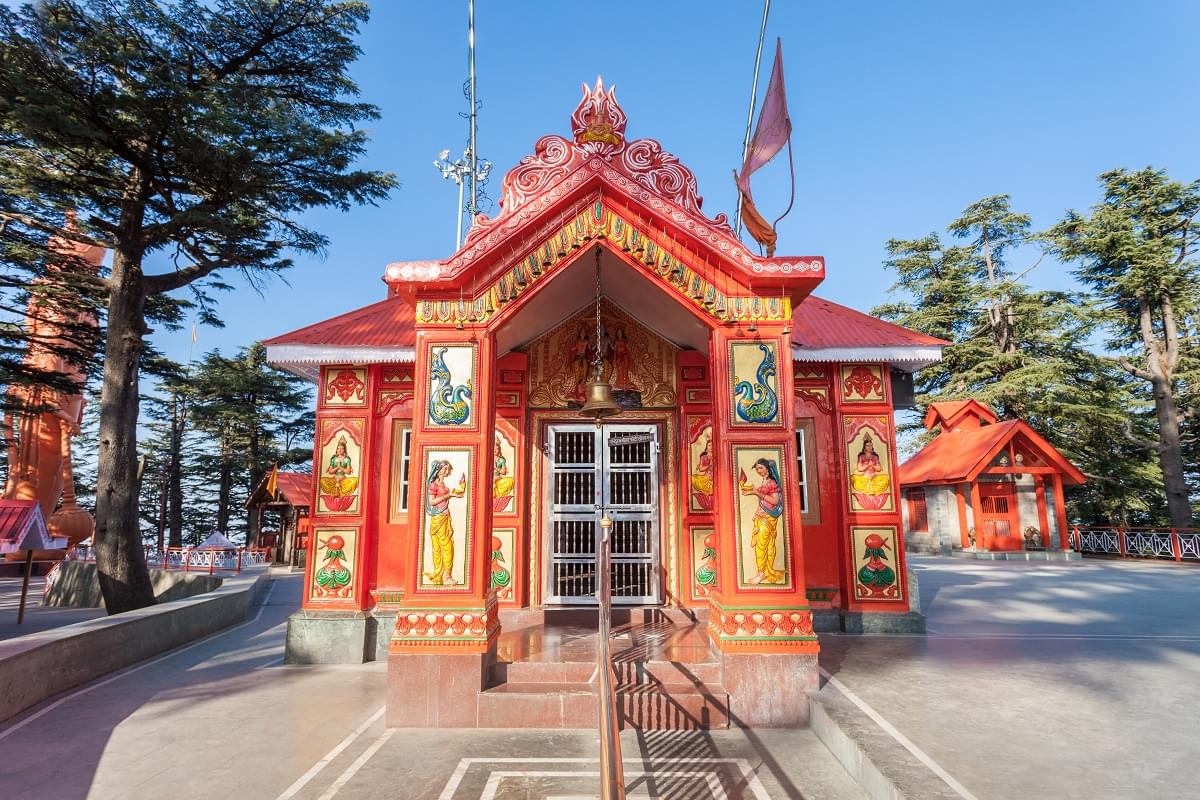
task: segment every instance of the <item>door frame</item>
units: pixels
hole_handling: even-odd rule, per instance
[[[612,424],[657,424],[659,439],[659,540],[658,559],[660,604],[677,605],[681,603],[677,588],[680,573],[677,563],[680,552],[678,541],[681,522],[681,503],[678,484],[678,414],[677,409],[652,409],[628,410],[612,420]],[[529,449],[530,498],[528,532],[527,569],[530,607],[546,605],[548,538],[545,487],[549,466],[547,454],[547,431],[550,424],[583,422],[577,411],[566,409],[530,409],[527,418]]]

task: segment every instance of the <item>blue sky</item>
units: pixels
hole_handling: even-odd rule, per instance
[[[917,236],[945,226],[968,202],[1003,192],[1041,228],[1058,220],[1066,208],[1087,208],[1098,198],[1095,177],[1107,168],[1154,165],[1185,181],[1200,177],[1200,116],[1195,78],[1200,69],[1200,3],[1190,2],[797,2],[775,0],[767,36],[783,38],[797,177],[797,206],[780,228],[780,253],[825,255],[828,277],[818,294],[866,311],[886,298],[892,278],[881,266],[887,238]],[[617,2],[581,4],[479,0],[476,12],[480,110],[479,151],[497,165],[489,193],[498,198],[500,178],[546,133],[566,134],[583,83],[603,73],[629,116],[628,136],[657,138],[697,174],[707,214],[733,210],[731,170],[739,161],[761,2]],[[381,107],[366,165],[395,172],[403,186],[378,208],[311,213],[307,221],[332,240],[326,259],[304,259],[263,298],[244,285],[220,298],[225,330],[200,329],[198,351],[241,346],[383,298],[380,276],[388,261],[446,257],[453,247],[455,190],[431,165],[440,149],[461,153],[466,136],[462,87],[466,72],[466,2],[377,2],[361,41],[364,52],[354,71],[365,99]],[[754,192],[768,216],[787,205],[786,161],[779,159],[755,177]],[[1071,284],[1062,267],[1047,261],[1029,276],[1036,286],[1062,288]],[[187,359],[190,334],[155,332],[154,341],[172,357]],[[770,46],[763,63],[763,84],[770,69]]]

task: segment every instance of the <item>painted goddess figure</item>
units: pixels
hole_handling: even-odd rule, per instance
[[[880,457],[875,451],[874,442],[869,433],[865,433],[861,449],[851,479],[852,489],[864,507],[872,509],[882,508],[886,503],[888,493],[890,489],[890,477],[883,468]]]
[[[493,512],[501,512],[506,511],[513,498],[515,479],[509,475],[509,471],[500,436],[496,434],[494,446],[493,487]]]
[[[758,497],[758,507],[753,517],[753,532],[751,540],[755,557],[757,573],[746,582],[753,584],[774,584],[783,582],[785,573],[775,568],[777,549],[778,523],[783,511],[782,484],[776,461],[760,457],[753,465],[753,470],[762,479],[757,487],[751,485],[744,471],[740,475],[740,490],[743,495],[750,495]]]
[[[452,575],[454,560],[454,530],[449,507],[451,498],[462,498],[466,490],[466,473],[462,475],[457,488],[451,489],[445,485],[445,479],[451,475],[453,468],[448,460],[433,460],[427,480],[426,495],[426,510],[434,570],[425,574],[426,579],[435,585],[454,586],[457,582]]]

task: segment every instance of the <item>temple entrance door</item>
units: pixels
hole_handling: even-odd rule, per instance
[[[980,543],[985,550],[1021,550],[1023,545],[1017,512],[1015,485],[1011,483],[989,483],[979,484],[982,524],[982,539]]]
[[[549,478],[546,483],[548,563],[546,595],[548,604],[595,605],[597,578],[596,562],[599,549],[600,520],[606,508],[613,521],[611,586],[614,604],[636,605],[661,603],[659,582],[658,427],[654,425],[607,424],[599,430],[594,424],[552,424],[547,431]]]

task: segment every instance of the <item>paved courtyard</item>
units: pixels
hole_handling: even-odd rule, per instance
[[[24,622],[20,625],[16,623],[19,608],[21,588],[23,579],[19,577],[0,577],[0,640],[67,625],[106,615],[104,610],[96,608],[71,608],[43,607],[41,603],[45,582],[45,576],[34,576],[30,578]]]
[[[1170,565],[1104,562],[1062,565],[990,563],[914,557],[931,633],[929,637],[824,637],[823,667],[842,688],[827,684],[822,692],[847,691],[926,758],[958,788],[946,792],[963,797],[1139,798],[1193,795],[1191,771],[1200,754],[1193,714],[1200,697],[1200,625],[1193,614],[1200,570]],[[586,731],[389,731],[381,725],[385,666],[291,667],[281,664],[285,622],[299,602],[300,576],[278,572],[265,601],[245,623],[61,696],[0,726],[0,798],[166,798],[367,799],[581,798],[596,797],[595,735]],[[631,798],[855,798],[864,796],[811,731],[728,731],[699,734],[625,732],[624,746]]]
[[[1196,611],[1200,593],[1200,568],[1164,563],[1089,560],[1068,564],[969,561],[949,558],[914,557],[929,637],[828,637],[823,640],[822,667],[904,735],[967,791],[956,794],[984,798],[1148,798],[1195,795],[1194,770],[1200,759],[1200,727],[1192,710],[1200,706],[1200,625]]]

